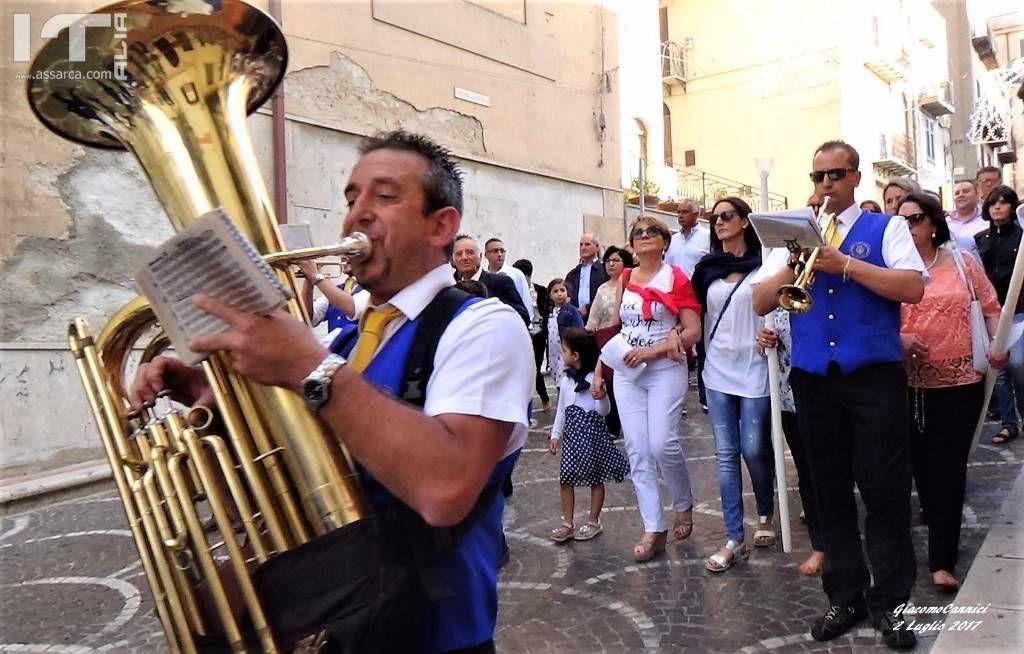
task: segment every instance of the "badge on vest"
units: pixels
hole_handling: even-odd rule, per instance
[[[855,258],[862,260],[867,258],[871,252],[871,247],[867,242],[859,241],[853,244],[850,249],[850,255]]]

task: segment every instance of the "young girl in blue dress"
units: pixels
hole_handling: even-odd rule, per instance
[[[605,392],[591,389],[599,353],[594,335],[583,328],[567,328],[561,340],[562,359],[565,367],[565,374],[560,383],[557,409],[549,444],[549,452],[554,456],[561,442],[560,487],[563,523],[551,532],[550,538],[558,543],[571,539],[588,540],[598,535],[603,529],[599,519],[605,496],[604,482],[611,480],[621,483],[629,471],[628,462],[612,441],[605,420],[610,410],[610,404]],[[574,525],[575,486],[589,486],[591,490],[591,504],[588,520],[576,529]]]

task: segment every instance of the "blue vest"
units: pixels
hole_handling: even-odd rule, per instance
[[[351,319],[341,311],[329,303],[325,316],[328,326],[328,331],[331,332],[339,328],[342,330],[341,334],[345,334],[357,328],[359,321]],[[362,290],[362,287],[357,284],[351,287],[347,282],[338,286],[338,288],[353,295]]]
[[[497,586],[498,565],[503,551],[502,515],[505,498],[500,491],[495,493],[491,506],[481,514],[476,523],[463,537],[457,548],[443,557],[440,562],[441,573],[450,588],[454,589],[454,596],[438,601],[434,606],[435,615],[424,651],[431,653],[471,647],[492,638],[495,629],[498,603]],[[362,375],[365,379],[396,396],[419,319],[405,323],[374,357]],[[361,481],[372,504],[377,508],[398,500],[363,468],[359,466]],[[486,484],[499,484],[512,470],[519,455],[518,451],[499,461]],[[457,310],[456,316],[480,298],[472,298]]]
[[[804,314],[790,314],[792,337],[792,366],[816,375],[826,375],[830,362],[835,361],[843,373],[851,373],[867,365],[882,362],[901,362],[902,354],[900,335],[900,303],[881,297],[851,279],[844,283],[841,274],[828,274],[816,271],[811,293],[813,301],[810,311]],[[885,267],[882,251],[883,234],[890,217],[881,214],[863,211],[839,248],[842,253],[878,266]]]

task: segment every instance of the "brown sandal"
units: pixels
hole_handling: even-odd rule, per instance
[[[633,547],[633,557],[636,562],[645,562],[653,559],[656,555],[665,551],[667,536],[667,531],[660,531],[662,532],[645,533],[641,540]]]
[[[692,508],[682,512],[677,512],[673,526],[673,535],[676,540],[686,540],[692,533],[694,524],[692,518]]]
[[[1019,433],[1017,427],[1012,425],[1004,425],[992,438],[992,443],[999,445],[1004,444],[1017,438]]]

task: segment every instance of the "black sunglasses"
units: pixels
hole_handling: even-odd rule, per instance
[[[848,172],[852,172],[853,168],[835,168],[822,171],[814,171],[809,174],[811,181],[815,183],[820,183],[824,180],[826,176],[833,181],[838,181],[844,179]]]
[[[916,213],[909,215],[905,216],[901,216],[905,221],[911,225],[917,225],[924,221],[929,216],[924,213]]]
[[[731,220],[735,218],[739,215],[737,211],[733,210],[727,210],[717,214],[712,214],[711,219],[711,223],[714,224],[720,222],[726,222]]]
[[[650,237],[660,236],[664,237],[664,236],[659,228],[655,226],[648,226],[646,227],[637,227],[632,230],[631,237],[633,239],[641,238],[645,236]]]

